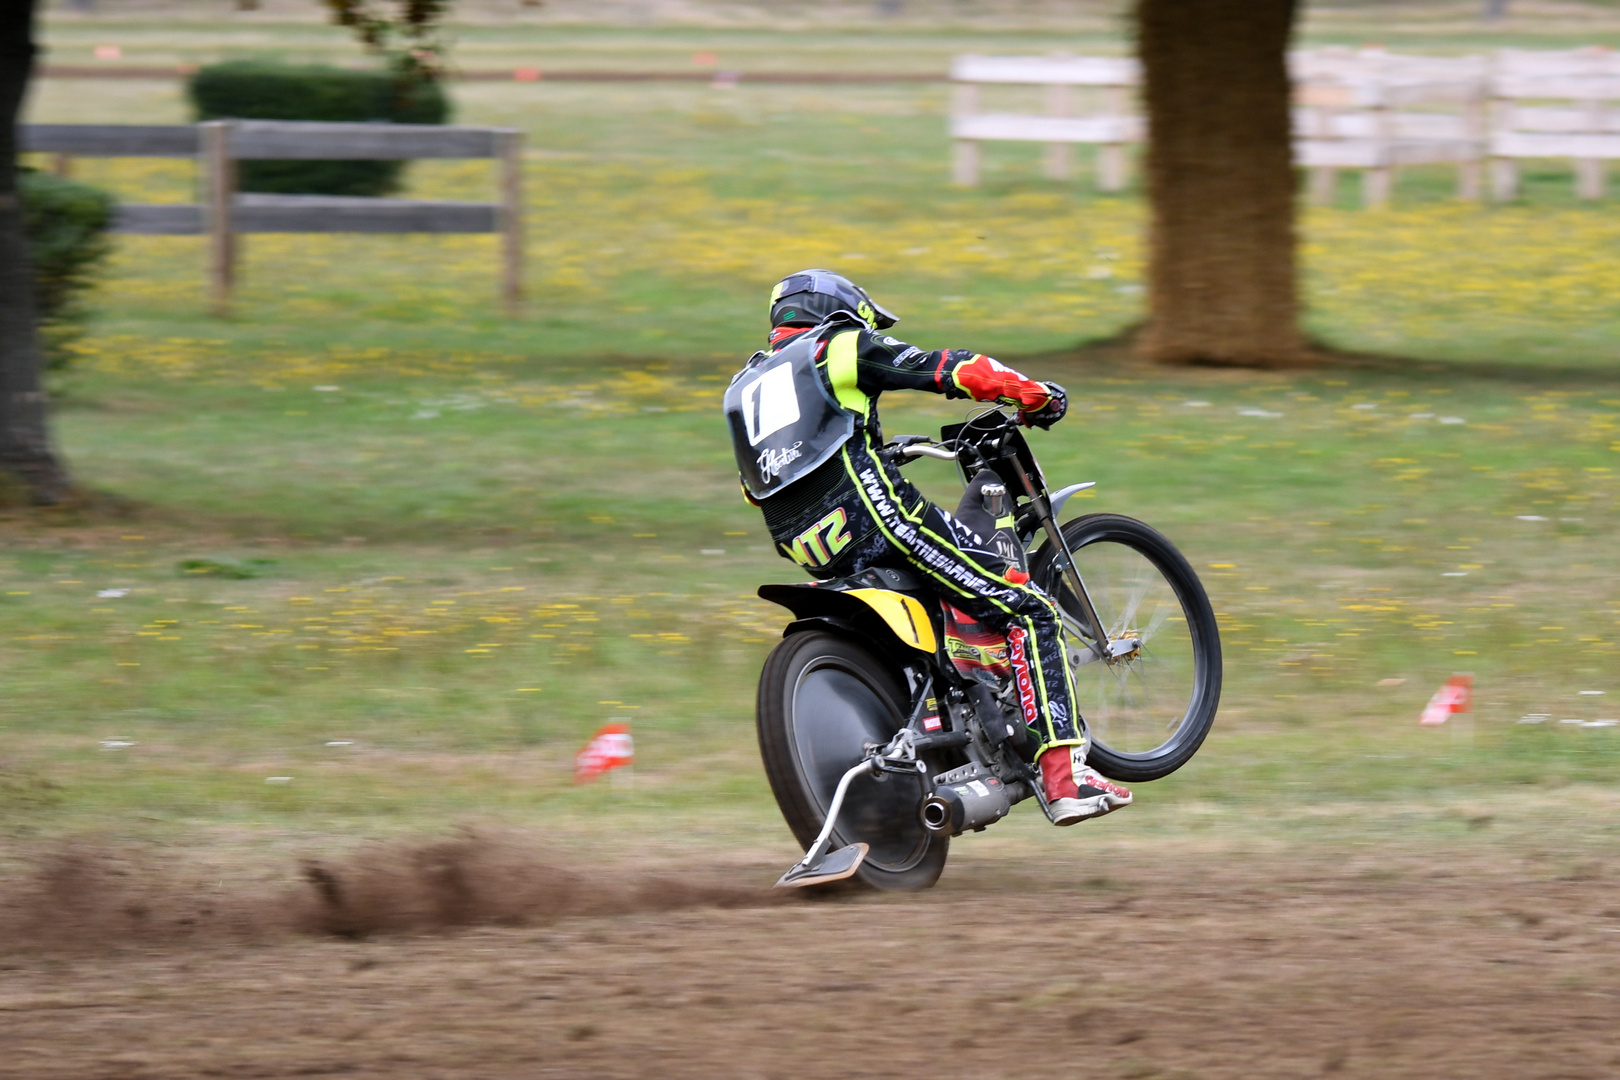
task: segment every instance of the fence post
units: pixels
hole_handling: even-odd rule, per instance
[[[1378,99],[1372,110],[1377,150],[1377,164],[1364,171],[1362,181],[1363,203],[1365,208],[1384,207],[1390,200],[1394,181],[1393,152],[1393,114],[1380,86],[1378,90]]]
[[[1295,95],[1306,105],[1304,130],[1295,134],[1312,141],[1326,142],[1334,139],[1337,114],[1328,95],[1320,92],[1321,88],[1306,84]],[[1337,170],[1331,166],[1317,165],[1309,168],[1308,187],[1308,199],[1314,205],[1329,205],[1335,200],[1337,185]]]
[[[515,317],[520,314],[523,296],[524,240],[522,177],[522,133],[517,130],[506,130],[497,135],[501,168],[502,299],[508,316]]]
[[[1601,159],[1576,159],[1575,164],[1577,183],[1577,197],[1584,199],[1602,199],[1605,184],[1604,163]],[[1601,99],[1594,97],[1581,103],[1583,118],[1582,130],[1600,135],[1605,130],[1604,113]]]
[[[1494,157],[1492,161],[1492,192],[1494,200],[1498,202],[1506,202],[1516,198],[1518,191],[1518,167],[1515,160],[1505,157]]]
[[[206,222],[209,238],[209,284],[210,304],[213,314],[221,316],[229,313],[235,273],[236,243],[232,219],[233,200],[236,186],[235,162],[230,155],[230,134],[233,124],[229,121],[209,121],[199,125],[201,130],[206,184]]]
[[[1070,149],[1068,143],[1054,142],[1046,145],[1046,172],[1048,177],[1055,180],[1067,179],[1069,175]],[[1062,84],[1047,84],[1046,89],[1046,107],[1048,116],[1063,117],[1069,115],[1070,86]]]
[[[1485,121],[1484,87],[1482,86],[1475,92],[1470,94],[1464,104],[1465,138],[1476,150],[1474,158],[1459,163],[1458,182],[1458,198],[1465,201],[1478,201],[1481,197],[1481,175],[1483,162],[1488,149],[1488,134]]]
[[[1097,157],[1097,181],[1099,190],[1105,192],[1117,192],[1125,189],[1127,178],[1126,144],[1120,142],[1100,144]],[[1105,111],[1110,119],[1122,124],[1128,119],[1128,90],[1122,86],[1112,86],[1104,90]]]
[[[956,185],[971,187],[979,182],[979,144],[972,140],[957,139],[953,143],[953,181]],[[962,118],[974,115],[977,110],[978,96],[976,84],[958,83],[953,89],[953,117]]]
[[[1330,166],[1316,166],[1309,169],[1308,192],[1309,201],[1314,205],[1330,205],[1335,201],[1337,185],[1337,170]]]
[[[1589,200],[1599,199],[1603,197],[1605,182],[1603,161],[1599,159],[1576,159],[1577,193],[1579,198]]]
[[[1491,198],[1496,202],[1506,202],[1516,198],[1518,191],[1518,163],[1509,157],[1491,155],[1490,166]],[[1514,101],[1508,97],[1493,96],[1490,127],[1493,133],[1511,130],[1516,122]]]

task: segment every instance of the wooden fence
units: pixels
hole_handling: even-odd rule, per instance
[[[1064,179],[1069,173],[1069,146],[1075,144],[1098,144],[1097,181],[1100,191],[1119,191],[1126,185],[1126,144],[1141,141],[1141,120],[1130,112],[1130,94],[1139,81],[1139,66],[1133,59],[1101,57],[992,57],[968,55],[955,59],[951,74],[954,85],[950,135],[954,143],[953,178],[958,185],[973,186],[979,181],[981,140],[1029,141],[1047,143],[1046,172],[1053,179]],[[1046,115],[980,112],[979,87],[986,84],[1044,86]],[[1076,114],[1073,101],[1075,88],[1091,88],[1099,98],[1088,113]]]
[[[1458,165],[1458,197],[1477,200],[1486,141],[1485,82],[1488,72],[1486,58],[1412,56],[1376,50],[1325,49],[1297,52],[1290,55],[1290,71],[1295,87],[1295,161],[1310,172],[1309,192],[1313,202],[1331,202],[1339,169],[1361,170],[1363,205],[1380,206],[1390,201],[1396,169],[1405,165],[1452,163]]]
[[[1601,198],[1604,190],[1604,160],[1620,159],[1620,112],[1611,106],[1620,104],[1620,57],[1610,50],[1577,50],[1566,52],[1537,52],[1505,50],[1497,54],[1492,88],[1495,118],[1490,143],[1494,196],[1503,200],[1516,196],[1518,184],[1517,160],[1528,158],[1566,158],[1574,160],[1577,195],[1583,198]]]
[[[1397,170],[1402,166],[1441,163],[1457,165],[1459,198],[1480,198],[1485,161],[1492,165],[1492,195],[1505,200],[1517,194],[1517,161],[1530,157],[1573,160],[1578,195],[1594,199],[1604,194],[1603,162],[1620,156],[1620,55],[1601,49],[1537,52],[1504,49],[1492,55],[1441,57],[1391,53],[1381,49],[1326,48],[1289,53],[1294,92],[1294,160],[1310,173],[1309,191],[1314,202],[1331,200],[1340,170],[1361,172],[1363,203],[1371,207],[1388,202]],[[1124,184],[1126,146],[1146,137],[1133,103],[1141,72],[1134,59],[1094,57],[963,57],[952,66],[955,93],[950,120],[955,183],[973,185],[980,174],[979,142],[989,139],[1048,143],[1047,174],[1066,176],[1068,144],[1099,144],[1099,188],[1115,191]],[[1046,115],[980,111],[980,87],[986,84],[1021,84],[1047,87]],[[1105,87],[1100,107],[1083,116],[1071,115],[1067,94],[1075,86]]]
[[[153,235],[208,235],[210,299],[215,312],[227,311],[236,278],[237,236],[248,233],[499,233],[502,238],[500,293],[509,313],[516,313],[522,297],[523,261],[521,134],[513,129],[418,125],[223,120],[191,125],[133,126],[111,125],[20,125],[19,150],[55,154],[58,171],[65,173],[74,156],[192,158],[199,163],[204,201],[199,204],[119,205],[113,227],[114,232]],[[494,158],[500,162],[500,200],[488,203],[335,196],[238,193],[236,163],[245,160],[409,160],[434,159]]]

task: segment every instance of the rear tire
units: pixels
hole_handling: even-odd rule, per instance
[[[756,717],[761,756],[775,797],[787,823],[801,847],[807,849],[819,833],[839,777],[863,757],[862,742],[884,743],[903,725],[907,698],[900,675],[859,644],[825,631],[808,631],[789,635],[770,653],[760,677]],[[834,849],[856,842],[870,843],[872,849],[852,880],[883,890],[921,890],[936,883],[948,858],[948,838],[926,831],[918,815],[924,792],[922,778],[886,774],[882,779],[861,776],[852,782],[831,843]]]

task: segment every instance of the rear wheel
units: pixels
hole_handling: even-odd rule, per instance
[[[1032,579],[1057,600],[1065,622],[1066,651],[1076,686],[1078,708],[1087,721],[1092,743],[1087,762],[1107,777],[1129,783],[1160,779],[1182,766],[1196,753],[1213,723],[1220,696],[1222,664],[1218,629],[1208,597],[1189,563],[1163,535],[1144,523],[1122,515],[1094,514],[1067,523],[1060,528],[1110,640],[1138,639],[1140,648],[1108,662],[1097,659],[1076,598],[1062,571],[1061,557],[1048,540],[1032,560]]]
[[[821,830],[839,778],[863,757],[863,743],[886,743],[902,725],[907,697],[899,674],[858,644],[822,630],[791,634],[772,651],[760,678],[756,716],[761,754],[773,793],[794,836],[806,850]],[[924,793],[922,778],[887,774],[881,777],[860,776],[852,782],[834,832],[833,849],[855,842],[867,842],[871,848],[855,879],[882,890],[915,890],[932,886],[941,874],[948,852],[948,840],[923,828],[918,812]]]

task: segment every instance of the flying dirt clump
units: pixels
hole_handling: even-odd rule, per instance
[[[167,853],[84,844],[65,845],[30,858],[34,869],[0,885],[0,953],[101,951],[205,942],[270,940],[300,934],[358,939],[376,935],[444,932],[479,925],[534,925],[572,916],[607,916],[692,907],[751,907],[779,901],[770,890],[614,871],[575,872],[521,838],[468,831],[452,839],[379,843],[343,858],[303,860],[298,877],[272,872],[256,883],[225,885]]]
[[[615,915],[698,906],[743,907],[775,902],[776,895],[767,890],[671,879],[641,874],[581,873],[566,870],[517,841],[470,833],[453,839],[426,844],[382,845],[353,857],[341,868],[322,861],[305,861],[302,873],[311,887],[300,922],[303,932],[349,937],[386,933],[429,932],[476,925],[529,925],[576,915]]]
[[[196,868],[184,868],[177,858],[141,849],[122,849],[77,840],[23,858],[33,871],[10,875],[0,886],[0,953],[104,951],[123,947],[163,945],[195,941],[252,940],[284,936],[294,930],[289,911],[261,890],[222,891],[213,880],[204,881]]]

